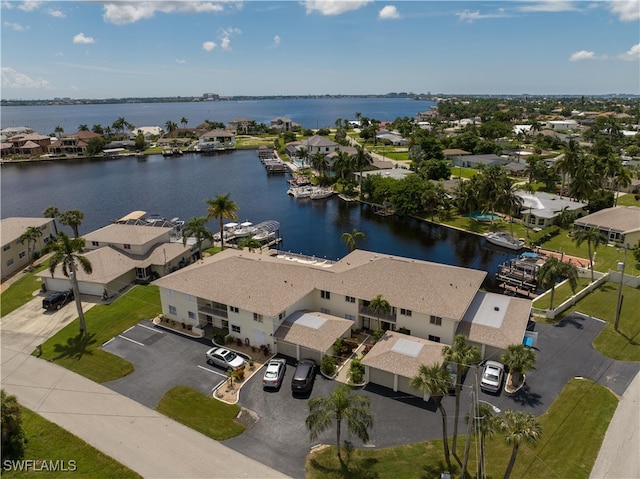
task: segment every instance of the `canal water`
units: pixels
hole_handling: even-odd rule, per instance
[[[1,218],[20,216],[40,216],[48,206],[55,205],[61,210],[78,209],[84,212],[86,218],[80,228],[81,235],[96,229],[135,210],[143,210],[150,214],[159,214],[168,218],[178,217],[185,220],[192,216],[206,216],[205,199],[228,193],[239,206],[239,220],[258,223],[269,219],[281,222],[282,250],[335,260],[344,256],[348,252],[340,236],[355,229],[364,232],[367,238],[358,246],[367,250],[483,270],[489,273],[485,286],[488,290],[497,290],[494,278],[498,265],[515,255],[490,244],[478,236],[411,218],[394,216],[382,217],[375,214],[366,206],[355,202],[347,203],[335,196],[324,200],[295,199],[286,194],[288,187],[286,175],[268,175],[259,160],[254,149],[212,155],[188,154],[170,159],[156,154],[143,161],[133,157],[107,161],[71,160],[14,165],[4,164],[1,171]],[[218,228],[218,221],[212,220],[208,226],[214,233]]]

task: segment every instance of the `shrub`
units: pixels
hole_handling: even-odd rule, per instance
[[[336,366],[335,361],[333,356],[329,355],[325,355],[321,362],[321,370],[324,374],[328,376],[332,376],[335,374]]]
[[[226,334],[224,331],[216,330],[213,334],[213,339],[216,344],[225,344],[226,342]]]
[[[376,329],[375,331],[374,329],[373,335],[374,339],[376,342],[380,340],[383,335],[384,335],[385,331],[381,329]]]
[[[343,339],[341,338],[337,338],[334,343],[333,346],[333,351],[334,355],[339,356],[341,355],[343,343]]]
[[[365,366],[361,364],[360,358],[354,358],[351,362],[349,374],[350,380],[353,384],[362,384],[364,381]]]

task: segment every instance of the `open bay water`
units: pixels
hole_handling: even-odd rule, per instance
[[[228,193],[239,206],[239,220],[257,223],[268,220],[278,220],[283,240],[279,249],[334,260],[343,257],[348,251],[340,236],[355,229],[364,232],[367,238],[358,247],[371,251],[483,270],[488,272],[485,288],[497,290],[494,276],[499,264],[514,256],[511,252],[491,245],[478,236],[407,217],[375,215],[368,206],[353,202],[348,204],[335,196],[326,200],[295,199],[287,195],[286,175],[268,175],[254,150],[239,150],[215,155],[186,154],[180,157],[166,159],[160,155],[153,155],[142,161],[132,157],[114,160],[69,160],[22,164],[4,164],[0,171],[0,210],[2,218],[21,216],[40,217],[48,206],[55,205],[62,211],[79,208],[86,216],[79,233],[85,234],[135,210],[186,220],[192,216],[206,216],[205,199]],[[314,117],[325,110],[326,126],[332,125],[336,118],[354,118],[355,112],[382,120],[411,115],[429,108],[426,103],[402,99],[341,99],[341,108],[332,100],[291,100],[279,108],[291,111],[282,114],[295,120],[308,113],[296,113],[296,109],[317,101]],[[50,107],[12,107],[18,109],[27,108],[32,112],[16,123],[31,126],[44,119],[52,120]],[[68,131],[75,131],[79,123],[93,124],[86,114],[94,111],[97,105],[78,105]],[[104,105],[115,118],[123,116],[132,123],[126,108],[140,108],[140,104],[127,105]],[[280,115],[258,100],[251,111],[263,111],[267,119]],[[176,109],[176,115],[193,116],[188,111],[192,104],[164,104]],[[230,118],[244,117],[260,119],[249,111],[239,111]],[[218,231],[218,222],[212,219],[208,225],[212,232]],[[159,125],[164,121],[145,121],[139,125]],[[407,110],[397,110],[397,104],[412,106]],[[163,110],[160,118],[167,118],[170,110]],[[3,107],[3,127],[7,113]],[[208,119],[221,119],[212,115]]]

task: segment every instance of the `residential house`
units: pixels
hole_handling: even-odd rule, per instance
[[[65,135],[56,140],[54,139],[48,148],[48,152],[54,155],[81,156],[86,155],[89,140],[102,136],[90,131],[79,131],[69,135]]]
[[[522,199],[522,205],[519,211],[524,223],[530,227],[542,229],[554,224],[556,220],[565,209],[575,214],[576,218],[582,217],[586,212],[587,203],[576,201],[553,194],[542,192],[529,193],[523,190],[518,190],[514,193]]]
[[[202,134],[195,146],[196,151],[205,152],[210,151],[235,150],[236,144],[235,134],[234,134],[228,130],[214,129]]]
[[[545,122],[545,126],[555,131],[562,130],[576,130],[580,127],[576,120],[566,119],[564,120],[553,120]]]
[[[457,166],[475,168],[497,166],[503,166],[511,162],[509,160],[494,154],[482,154],[480,155],[457,155],[451,156],[452,165]]]
[[[229,249],[154,281],[159,288],[163,314],[170,319],[192,325],[196,331],[214,327],[222,329],[243,342],[258,346],[267,345],[276,352],[297,358],[310,357],[318,361],[326,354],[331,354],[331,345],[339,338],[347,337],[353,329],[386,330],[389,340],[376,345],[365,359],[369,379],[374,382],[413,394],[408,387],[408,380],[423,359],[410,342],[422,344],[430,359],[443,360],[434,352],[451,343],[456,334],[466,332],[471,342],[478,345],[486,356],[494,356],[512,343],[520,343],[524,336],[531,309],[531,301],[479,291],[487,272],[358,250],[353,251],[338,262],[304,259],[274,252],[274,256]],[[412,358],[413,369],[397,370],[399,362],[375,358],[384,356],[382,347],[397,353],[390,341],[401,339],[399,353]],[[379,294],[391,305],[388,312],[374,311],[370,301]]]
[[[129,132],[129,137],[132,141],[140,134],[142,134],[145,140],[148,141],[152,140],[152,139],[160,137],[164,132],[162,128],[158,126],[144,126],[142,127],[137,127]]]
[[[21,243],[20,236],[27,231],[28,227],[34,227],[39,228],[42,232],[42,236],[33,244],[29,247],[33,248],[30,254],[40,253],[46,245],[50,242],[54,232],[53,219],[49,218],[12,217],[1,220],[0,229],[2,247],[1,262],[1,270],[2,280],[21,270],[29,264],[29,255],[27,242]]]
[[[255,121],[247,118],[239,118],[229,121],[228,126],[229,129],[234,131],[239,134],[241,133],[248,134],[252,125],[255,124]]]
[[[37,156],[47,153],[51,140],[49,136],[33,132],[22,134],[10,137],[7,142],[11,144],[11,153],[16,155],[34,157],[32,156]]]
[[[605,236],[609,243],[623,245],[628,248],[634,247],[640,240],[640,207],[632,206],[618,206],[604,209],[583,217],[574,222],[574,227],[587,229],[596,228],[600,230]]]
[[[77,275],[80,293],[97,296],[103,296],[105,292],[111,296],[137,282],[146,282],[176,270],[192,261],[193,252],[193,242],[183,245],[182,239],[173,227],[132,224],[113,223],[83,236],[85,243],[85,256],[92,264],[92,274],[87,274],[79,268]],[[47,271],[38,274],[48,290],[62,291],[70,288],[70,279],[63,274],[60,265],[52,275]]]
[[[298,125],[290,119],[286,117],[276,117],[270,121],[270,127],[277,129],[281,131],[290,131],[293,127]]]
[[[314,136],[308,139],[302,141],[300,146],[305,147],[308,152],[310,157],[318,153],[323,153],[321,154],[327,155],[339,149],[340,145],[337,143],[324,137],[318,135],[314,135]]]

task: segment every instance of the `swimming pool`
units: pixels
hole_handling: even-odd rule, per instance
[[[485,214],[477,212],[472,214],[471,213],[471,218],[477,221],[482,222],[489,222],[494,221],[500,219],[500,216],[496,214],[490,213]],[[468,217],[470,215],[464,215]]]

